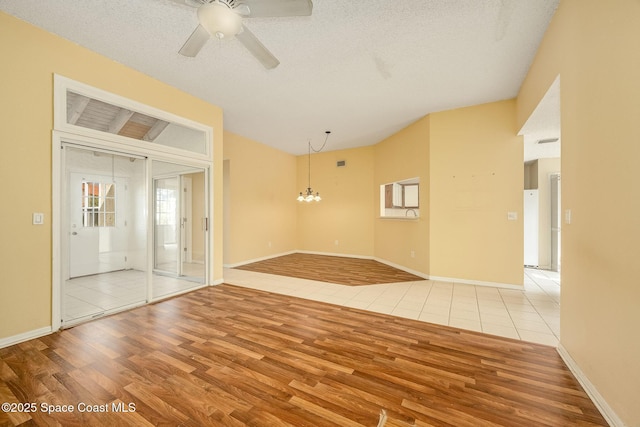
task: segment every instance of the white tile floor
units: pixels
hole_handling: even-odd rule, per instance
[[[560,273],[544,270],[524,269],[524,290],[516,290],[425,280],[421,281],[361,286],[348,286],[225,268],[224,273],[225,283],[377,312],[506,337],[553,346],[557,346],[560,334]]]
[[[138,270],[123,270],[114,272],[81,277],[68,280],[64,283],[63,322],[67,324],[72,324],[111,312],[146,303],[146,273]],[[156,299],[179,293],[202,286],[201,283],[163,275],[153,274],[153,299]]]

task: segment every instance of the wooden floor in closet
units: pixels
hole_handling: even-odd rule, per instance
[[[9,403],[8,411],[0,412],[0,425],[114,426],[119,425],[220,426],[377,426],[383,409],[387,416],[386,426],[603,426],[607,424],[565,365],[554,348],[354,309],[223,284],[98,320],[0,350],[0,401]],[[43,413],[44,405],[71,405],[75,412]],[[25,413],[25,404],[32,403],[37,410]],[[80,412],[88,407],[109,412]]]

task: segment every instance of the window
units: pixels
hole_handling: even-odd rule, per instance
[[[419,217],[419,210],[420,206],[419,199],[419,189],[420,181],[418,177],[410,179],[384,184],[380,186],[380,217],[403,217],[410,218]]]
[[[98,138],[127,146],[127,153],[130,146],[138,153],[149,150],[182,155],[209,161],[211,157],[213,138],[213,133],[211,128],[185,118],[121,97],[64,77],[56,74],[54,80],[54,129],[94,138]]]
[[[166,188],[156,187],[156,208],[155,212],[156,216],[156,224],[159,225],[175,226],[176,225],[177,191],[171,188]]]
[[[105,183],[86,181],[82,181],[82,201],[81,205],[82,213],[82,223],[83,227],[114,227],[116,224],[116,202],[115,197],[116,191],[116,187],[115,183]]]

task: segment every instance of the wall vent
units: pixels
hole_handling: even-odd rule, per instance
[[[542,139],[537,141],[536,143],[539,144],[553,143],[558,141],[560,139],[558,138],[548,138],[546,139]]]
[[[344,160],[339,160],[341,161],[337,161],[337,167],[342,167],[346,166],[346,161]]]

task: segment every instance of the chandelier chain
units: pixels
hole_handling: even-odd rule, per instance
[[[326,145],[329,136],[332,131],[326,131],[325,141],[319,149],[315,149],[312,145],[310,139],[308,142],[308,186],[305,192],[300,192],[300,193],[297,199],[299,201],[304,201],[309,202],[314,200],[317,202],[322,199],[317,191],[314,197],[313,192],[311,185],[311,151],[318,153],[323,150]]]
[[[326,145],[328,138],[331,132],[332,131],[325,131],[326,135],[325,140],[322,146],[317,150],[315,149],[311,143],[311,140],[308,141],[309,147],[313,152],[318,153],[322,151]]]

